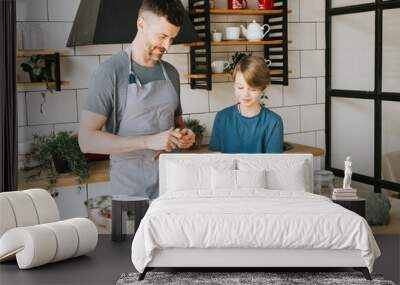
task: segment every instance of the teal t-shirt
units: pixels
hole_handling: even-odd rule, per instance
[[[209,146],[209,150],[225,153],[281,153],[283,150],[283,123],[280,116],[267,108],[262,107],[260,112],[256,115],[252,117],[246,117],[241,115],[236,104],[217,113],[213,127],[211,140]]]

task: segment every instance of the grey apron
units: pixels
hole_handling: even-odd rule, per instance
[[[178,95],[161,61],[159,61],[165,79],[149,82],[143,85],[132,69],[130,60],[129,68],[130,72],[130,78],[134,77],[135,83],[129,82],[126,105],[118,131],[118,136],[136,136],[156,134],[167,130],[174,126],[174,115],[178,105]],[[148,197],[152,200],[158,196],[158,160],[153,159],[156,151],[147,149],[123,153],[110,155],[110,182],[113,195],[131,195]],[[131,46],[125,50],[131,59]]]

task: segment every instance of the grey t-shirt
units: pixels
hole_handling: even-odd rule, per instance
[[[90,84],[88,93],[83,109],[100,114],[107,117],[106,130],[111,133],[117,134],[119,124],[122,118],[123,112],[125,108],[127,92],[129,81],[129,57],[126,52],[121,51],[102,63],[97,69]],[[131,61],[133,70],[136,75],[142,84],[145,84],[152,81],[165,79],[162,70],[160,63],[158,63],[153,67],[145,67]],[[175,68],[167,62],[162,61],[166,71],[178,95],[178,106],[175,112],[175,117],[182,115],[180,99],[180,85],[179,74]]]

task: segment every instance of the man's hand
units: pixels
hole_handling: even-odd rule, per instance
[[[195,135],[193,131],[186,128],[181,130],[172,128],[167,131],[157,134],[148,136],[147,144],[147,148],[155,150],[163,150],[169,152],[173,150],[178,147],[183,149],[187,149],[193,145],[195,141]]]
[[[178,143],[178,147],[184,149],[190,148],[194,143],[195,141],[195,136],[194,132],[190,129],[185,128],[180,131],[180,132],[182,136],[179,140]]]
[[[158,150],[164,150],[169,152],[176,148],[178,144],[178,138],[175,137],[173,133],[173,128],[172,128],[168,130],[157,134],[147,136],[146,147],[147,149]]]
[[[182,133],[181,135],[180,130],[181,129],[177,128],[175,130],[172,128],[168,130],[169,134],[169,140],[167,148],[165,149],[167,152],[171,152],[174,149],[179,145],[179,141],[182,137]]]

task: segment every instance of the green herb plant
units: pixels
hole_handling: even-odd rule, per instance
[[[25,62],[20,65],[23,71],[29,73],[30,81],[33,82],[46,82],[46,87],[52,94],[53,90],[48,83],[55,80],[52,77],[52,66],[55,62],[55,58],[51,56],[41,55],[32,55],[27,62]]]
[[[65,161],[70,172],[78,176],[79,183],[88,178],[89,176],[89,164],[85,157],[81,151],[79,146],[77,137],[70,132],[58,132],[60,133],[44,136],[34,135],[34,141],[32,144],[31,150],[26,156],[26,162],[28,165],[33,163],[37,164],[40,172],[45,171],[49,184],[49,189],[53,188],[60,174],[57,171],[55,165],[55,161]]]
[[[185,119],[184,122],[186,128],[190,129],[195,133],[196,137],[196,141],[194,146],[196,147],[200,146],[203,134],[206,129],[206,127],[201,124],[200,124],[199,120],[195,119]]]

